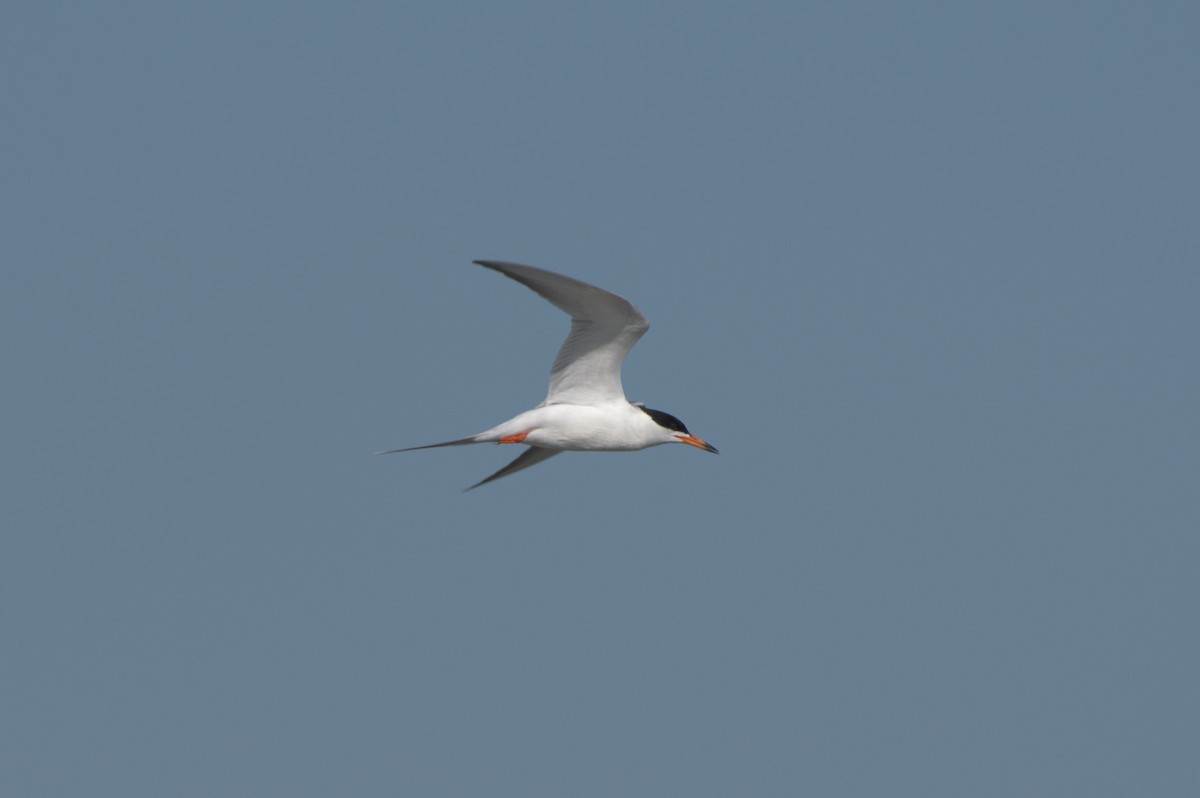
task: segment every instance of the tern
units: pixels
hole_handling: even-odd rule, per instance
[[[614,293],[551,271],[511,262],[480,260],[473,263],[498,272],[527,287],[572,317],[570,330],[552,365],[547,396],[541,404],[481,433],[469,437],[427,445],[377,452],[383,454],[480,443],[521,444],[529,447],[512,462],[466,490],[470,490],[542,462],[564,451],[632,451],[675,442],[717,454],[717,448],[693,435],[676,416],[626,400],[619,372],[626,355],[649,328],[648,320],[632,303]]]

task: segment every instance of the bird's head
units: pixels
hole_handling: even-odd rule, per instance
[[[677,417],[665,412],[649,408],[639,404],[639,408],[650,417],[669,439],[662,442],[674,442],[686,444],[713,453],[719,453],[717,449],[703,440],[691,434],[683,423]]]

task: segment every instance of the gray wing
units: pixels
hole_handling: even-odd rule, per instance
[[[547,449],[530,446],[527,450],[510,463],[504,467],[483,480],[465,489],[464,492],[468,491],[542,462],[562,452],[564,450]]]
[[[571,329],[552,366],[545,404],[561,403],[588,404],[625,399],[620,374],[623,359],[649,327],[649,322],[641,312],[626,299],[595,286],[549,271],[515,263],[481,260],[474,263],[495,270],[526,286],[572,317]]]

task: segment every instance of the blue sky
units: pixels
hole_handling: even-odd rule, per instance
[[[1197,589],[1200,236],[1197,10],[1187,3],[650,4],[460,3],[59,4],[12,2],[0,23],[4,261],[0,314],[6,389],[0,549],[0,791],[7,795],[251,796],[1195,795],[1198,787]],[[469,263],[478,258],[513,260],[563,272],[628,296],[653,323],[623,373],[628,397],[675,414],[722,455],[669,446],[632,454],[571,454],[465,495],[459,492],[511,459],[511,448],[471,447],[374,457],[371,452],[471,435],[539,402],[567,320],[524,288]]]

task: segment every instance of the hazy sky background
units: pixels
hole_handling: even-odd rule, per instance
[[[0,793],[12,796],[1193,796],[1200,793],[1200,588],[1200,322],[1200,13],[1194,3],[9,3],[0,14],[3,408],[0,594]],[[572,454],[463,495],[517,452],[485,446],[372,457],[372,451],[471,435],[539,402],[567,318],[519,285],[469,263],[474,258],[510,259],[564,272],[628,296],[653,322],[624,370],[628,397],[675,414],[723,452],[718,458],[680,445],[631,454]]]

